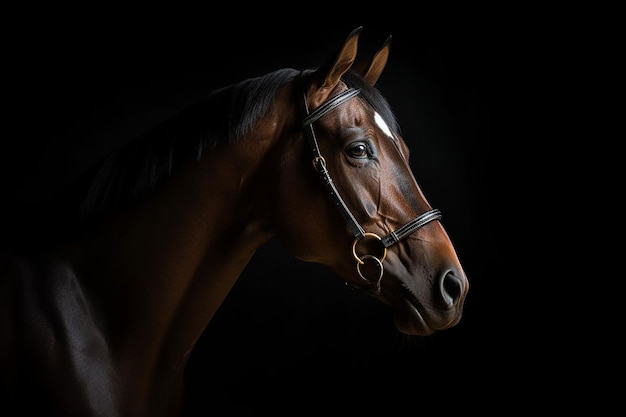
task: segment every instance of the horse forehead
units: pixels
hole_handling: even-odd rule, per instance
[[[364,127],[367,131],[370,127],[376,126],[383,135],[378,142],[380,145],[388,144],[398,151],[400,156],[406,161],[409,155],[409,151],[402,137],[398,134],[394,134],[388,124],[379,112],[361,100],[353,99],[341,110],[341,114],[338,119],[346,132],[363,132]]]
[[[337,110],[341,114],[337,117],[340,123],[345,126],[351,126],[355,124],[360,127],[370,125],[375,125],[379,127],[387,137],[395,138],[388,125],[380,114],[368,104],[357,98],[353,98]]]

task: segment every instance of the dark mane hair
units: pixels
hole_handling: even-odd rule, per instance
[[[147,191],[153,190],[162,180],[170,176],[180,163],[191,158],[199,160],[204,153],[209,152],[219,144],[227,141],[234,142],[246,135],[254,125],[266,112],[273,101],[276,90],[282,85],[300,74],[296,69],[284,68],[256,78],[251,78],[214,91],[204,99],[192,105],[117,151],[112,153],[102,162],[90,183],[80,207],[80,215],[84,218],[113,206],[138,199]]]

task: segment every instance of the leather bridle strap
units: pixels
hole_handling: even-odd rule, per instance
[[[302,107],[304,115],[303,124],[308,142],[313,154],[313,164],[324,183],[330,195],[355,238],[360,239],[365,237],[366,233],[351,212],[341,197],[333,182],[329,172],[326,166],[325,160],[320,151],[313,127],[313,123],[343,103],[359,94],[361,90],[350,88],[334,96],[310,113],[306,102],[306,93],[303,93]],[[386,248],[400,241],[428,223],[432,221],[441,219],[442,215],[439,209],[432,209],[410,221],[396,230],[383,237],[381,240],[382,245]]]
[[[382,238],[381,242],[385,248],[386,248],[400,241],[428,223],[432,221],[441,219],[442,215],[440,210],[436,209],[433,209],[426,212],[414,219]]]
[[[349,89],[340,93],[327,101],[309,114],[306,99],[306,93],[303,93],[303,112],[305,116],[303,124],[308,142],[313,154],[313,165],[323,181],[331,197],[354,236],[360,239],[365,236],[365,232],[346,205],[335,186],[326,167],[326,163],[319,149],[319,146],[314,132],[312,123],[316,121],[320,118],[346,101],[359,94],[360,91],[356,89]]]

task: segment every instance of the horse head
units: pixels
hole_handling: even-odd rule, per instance
[[[362,28],[357,28],[349,35],[337,54],[320,67],[303,72],[299,87],[295,87],[295,99],[301,103],[300,123],[288,149],[297,149],[300,156],[283,155],[281,184],[275,188],[279,196],[275,219],[278,238],[293,255],[303,260],[322,264],[344,280],[352,288],[364,290],[393,309],[396,327],[406,334],[425,335],[454,326],[460,321],[469,284],[450,238],[441,223],[441,212],[431,207],[415,179],[409,163],[409,149],[402,136],[398,125],[386,101],[375,86],[388,60],[391,36],[371,59],[356,62],[358,39]]]

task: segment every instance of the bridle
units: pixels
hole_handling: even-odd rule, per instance
[[[387,248],[397,243],[432,221],[439,220],[442,216],[440,210],[434,209],[428,211],[411,220],[402,226],[383,237],[371,232],[365,232],[341,197],[333,182],[329,172],[326,166],[326,162],[320,151],[312,124],[331,111],[360,93],[359,89],[349,88],[329,99],[309,114],[305,91],[303,94],[302,109],[304,116],[302,124],[313,155],[312,163],[326,187],[329,194],[354,236],[352,252],[356,262],[357,271],[360,277],[369,284],[376,284],[377,295],[381,292],[381,282],[384,270],[383,265],[387,252]],[[371,254],[357,255],[357,244],[365,238],[374,238],[382,243],[382,254],[379,258]],[[379,276],[374,280],[366,278],[363,274],[361,268],[367,261],[374,261],[379,270]]]

